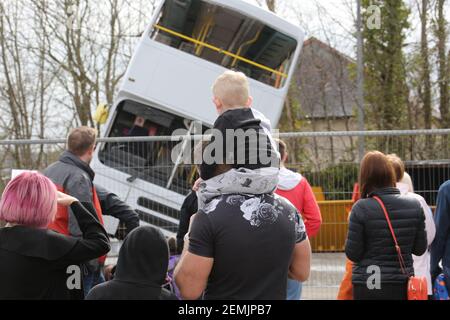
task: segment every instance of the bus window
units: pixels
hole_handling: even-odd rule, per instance
[[[99,159],[105,165],[129,174],[131,179],[139,178],[166,188],[170,180],[169,189],[182,194],[188,194],[195,175],[195,168],[191,165],[179,164],[174,172],[175,165],[171,158],[172,149],[180,142],[162,141],[149,141],[147,142],[105,143],[99,153]],[[171,136],[175,129],[189,129],[190,121],[177,116],[133,101],[128,100],[121,103],[117,108],[117,112],[110,133],[109,137],[156,136]]]
[[[151,34],[152,39],[227,68],[242,71],[249,77],[274,87],[280,88],[286,83],[288,71],[298,42],[291,37],[277,31],[261,22],[220,6],[212,4],[202,0],[166,0],[157,23]]]

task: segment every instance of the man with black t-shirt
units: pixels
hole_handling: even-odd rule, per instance
[[[309,276],[311,249],[303,221],[294,206],[287,200],[274,194],[278,182],[279,164],[273,156],[277,154],[269,132],[260,118],[260,114],[251,110],[245,101],[250,101],[245,76],[239,73],[228,72],[219,78],[215,85],[215,98],[216,106],[227,101],[222,95],[244,92],[240,99],[236,99],[236,104],[226,105],[225,110],[217,120],[214,127],[220,131],[231,130],[254,131],[260,139],[256,150],[250,150],[248,143],[234,145],[233,164],[220,164],[221,160],[211,164],[204,162],[200,167],[201,182],[198,193],[199,201],[199,212],[192,218],[190,230],[185,238],[185,247],[179,263],[175,271],[175,280],[184,299],[198,299],[203,295],[204,299],[213,300],[223,299],[230,300],[286,300],[286,277],[305,282]],[[246,149],[243,163],[238,162],[239,147]],[[263,164],[260,154],[268,154],[271,161]]]

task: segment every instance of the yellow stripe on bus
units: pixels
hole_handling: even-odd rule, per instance
[[[237,55],[230,52],[201,41],[195,39],[177,32],[159,25],[155,25],[155,28],[178,37],[186,40],[198,45],[203,46],[210,49],[220,53],[231,57],[249,64],[259,68],[270,72],[283,77],[286,78],[289,76],[287,74],[263,65]]]

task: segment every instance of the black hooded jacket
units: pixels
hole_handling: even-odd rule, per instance
[[[88,260],[96,258],[107,253],[110,248],[106,231],[93,215],[78,202],[74,202],[71,207],[82,233],[82,238],[76,238],[60,234],[50,230],[33,228],[25,226],[18,226],[0,229],[0,300],[9,299],[28,299],[51,300],[82,299],[82,290],[69,290],[67,286],[68,279],[71,275],[68,268]]]
[[[86,299],[89,300],[176,300],[175,296],[161,286],[165,283],[168,268],[169,254],[168,244],[163,234],[158,229],[148,226],[142,226],[133,230],[125,239],[120,250],[117,264],[114,279],[93,288],[89,293]]]
[[[354,206],[350,215],[349,230],[345,248],[347,258],[354,262],[352,280],[353,284],[366,284],[368,279],[373,273],[368,271],[368,267],[376,266],[381,268],[381,283],[406,283],[408,277],[402,273],[398,259],[393,239],[384,214],[381,207],[377,201],[371,197],[376,196],[380,197],[387,210],[407,268],[406,272],[410,275],[414,274],[412,254],[419,256],[426,252],[427,246],[427,240],[425,228],[425,217],[420,203],[413,197],[401,195],[399,190],[395,188],[387,188],[374,191],[368,198],[359,200]]]

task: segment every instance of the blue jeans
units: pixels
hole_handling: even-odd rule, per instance
[[[285,300],[299,300],[301,299],[302,289],[302,283],[296,280],[290,279],[288,279],[287,286],[287,299]]]
[[[84,275],[83,280],[83,286],[84,296],[86,297],[91,289],[97,285],[102,283],[106,281],[105,280],[102,270],[102,268],[100,268],[96,271],[92,272],[86,269],[87,273],[87,274]]]

